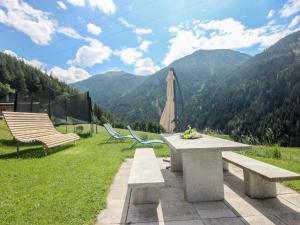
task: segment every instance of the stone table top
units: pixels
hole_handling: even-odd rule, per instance
[[[172,148],[177,151],[182,152],[189,152],[214,151],[226,151],[243,150],[243,151],[247,150],[251,150],[251,145],[244,144],[232,141],[219,138],[210,136],[208,135],[201,134],[202,137],[198,139],[183,139],[180,137],[180,133],[177,133],[173,134],[162,134],[162,136],[166,143]]]

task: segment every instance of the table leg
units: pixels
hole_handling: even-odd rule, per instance
[[[222,155],[220,150],[215,152],[202,152],[186,153],[182,153],[183,166],[184,191],[186,200],[190,202],[205,201],[215,201],[224,199],[223,177],[222,160]]]
[[[181,172],[182,170],[182,153],[178,152],[175,150],[171,148],[170,147],[171,159],[171,171],[174,172]]]

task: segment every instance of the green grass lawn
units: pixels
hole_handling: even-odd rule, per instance
[[[276,166],[292,171],[299,173],[300,173],[300,148],[291,148],[268,146],[254,146],[252,151],[242,153],[245,154],[245,155],[256,159]],[[300,192],[300,181],[288,181],[283,183],[285,184],[285,185],[299,192]],[[274,150],[280,150],[281,158],[276,158],[272,157],[272,152],[273,154]]]
[[[18,159],[16,153],[16,146],[4,123],[0,120],[0,224],[79,224],[93,224],[99,211],[106,207],[106,196],[114,177],[123,161],[134,154],[134,150],[127,150],[132,142],[113,142],[109,144],[104,144],[108,137],[104,129],[100,128],[99,133],[90,138],[85,135],[75,145],[69,144],[49,150],[46,157],[40,145],[21,145],[21,151]],[[270,158],[266,152],[272,152],[275,147],[255,146],[253,150],[244,154],[265,162],[300,173],[300,148],[280,148],[281,159]],[[164,145],[156,145],[155,151],[157,156],[168,156],[168,147]],[[300,181],[284,182],[288,186],[300,192]],[[158,134],[138,132],[139,135],[145,138],[160,138]],[[58,128],[61,132],[65,132],[65,125]],[[68,130],[73,132],[73,127],[69,126]],[[228,139],[227,135],[218,136]],[[84,126],[86,132],[90,126]],[[119,131],[126,134],[124,130]]]
[[[300,147],[295,147],[291,148],[291,147],[268,146],[267,146],[253,146],[253,149],[251,151],[241,152],[241,154],[245,155],[252,158],[277,166],[297,173],[300,173]],[[286,181],[288,182],[283,182],[283,184],[297,191],[298,192],[300,192],[300,181]],[[212,132],[208,133],[208,135],[210,135],[221,138],[225,139],[232,140],[229,136],[224,134]],[[281,156],[282,157],[278,158],[274,157],[274,151],[280,152]]]
[[[49,150],[48,156],[45,156],[41,146],[35,145],[21,145],[21,151],[20,158],[16,158],[16,145],[3,122],[0,122],[0,218],[1,224],[93,224],[99,211],[106,207],[106,195],[114,177],[124,159],[133,156],[134,150],[127,149],[131,144],[131,142],[104,144],[108,137],[105,131],[101,128],[99,133],[90,138],[83,138],[74,145],[66,145]],[[155,149],[157,156],[164,156],[168,155],[168,149],[166,145],[158,145]],[[150,138],[159,138],[158,134],[140,133],[138,134]],[[65,132],[65,127],[63,126],[58,129]],[[69,131],[74,130],[70,126]]]

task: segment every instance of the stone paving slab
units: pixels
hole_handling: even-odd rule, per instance
[[[130,192],[127,188],[128,179],[132,162],[132,158],[123,163],[115,178],[108,195],[107,204],[107,208],[101,211],[97,218],[96,225],[122,224],[143,225],[300,225],[300,194],[280,184],[277,185],[278,193],[278,198],[261,200],[251,199],[244,194],[243,181],[243,173],[241,169],[230,164],[229,171],[224,173],[224,187],[225,197],[224,201],[188,203],[184,198],[182,173],[174,173],[165,168],[170,164],[158,158],[166,186],[160,189],[161,198],[159,204],[151,204],[133,205],[130,199]]]

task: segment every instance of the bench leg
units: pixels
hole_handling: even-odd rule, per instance
[[[252,198],[271,198],[276,197],[277,192],[276,191],[276,182],[272,182],[265,179],[263,177],[256,174],[246,169],[243,170],[244,174],[244,186],[246,195],[247,195]]]
[[[223,160],[223,171],[225,172],[229,171],[229,163]]]
[[[132,189],[132,196],[131,194],[133,204],[144,204],[155,203],[159,203],[159,189],[154,187],[146,187],[140,188],[136,187]]]
[[[171,171],[174,172],[182,172],[183,170],[182,153],[176,152],[174,149],[170,148],[171,158]]]

